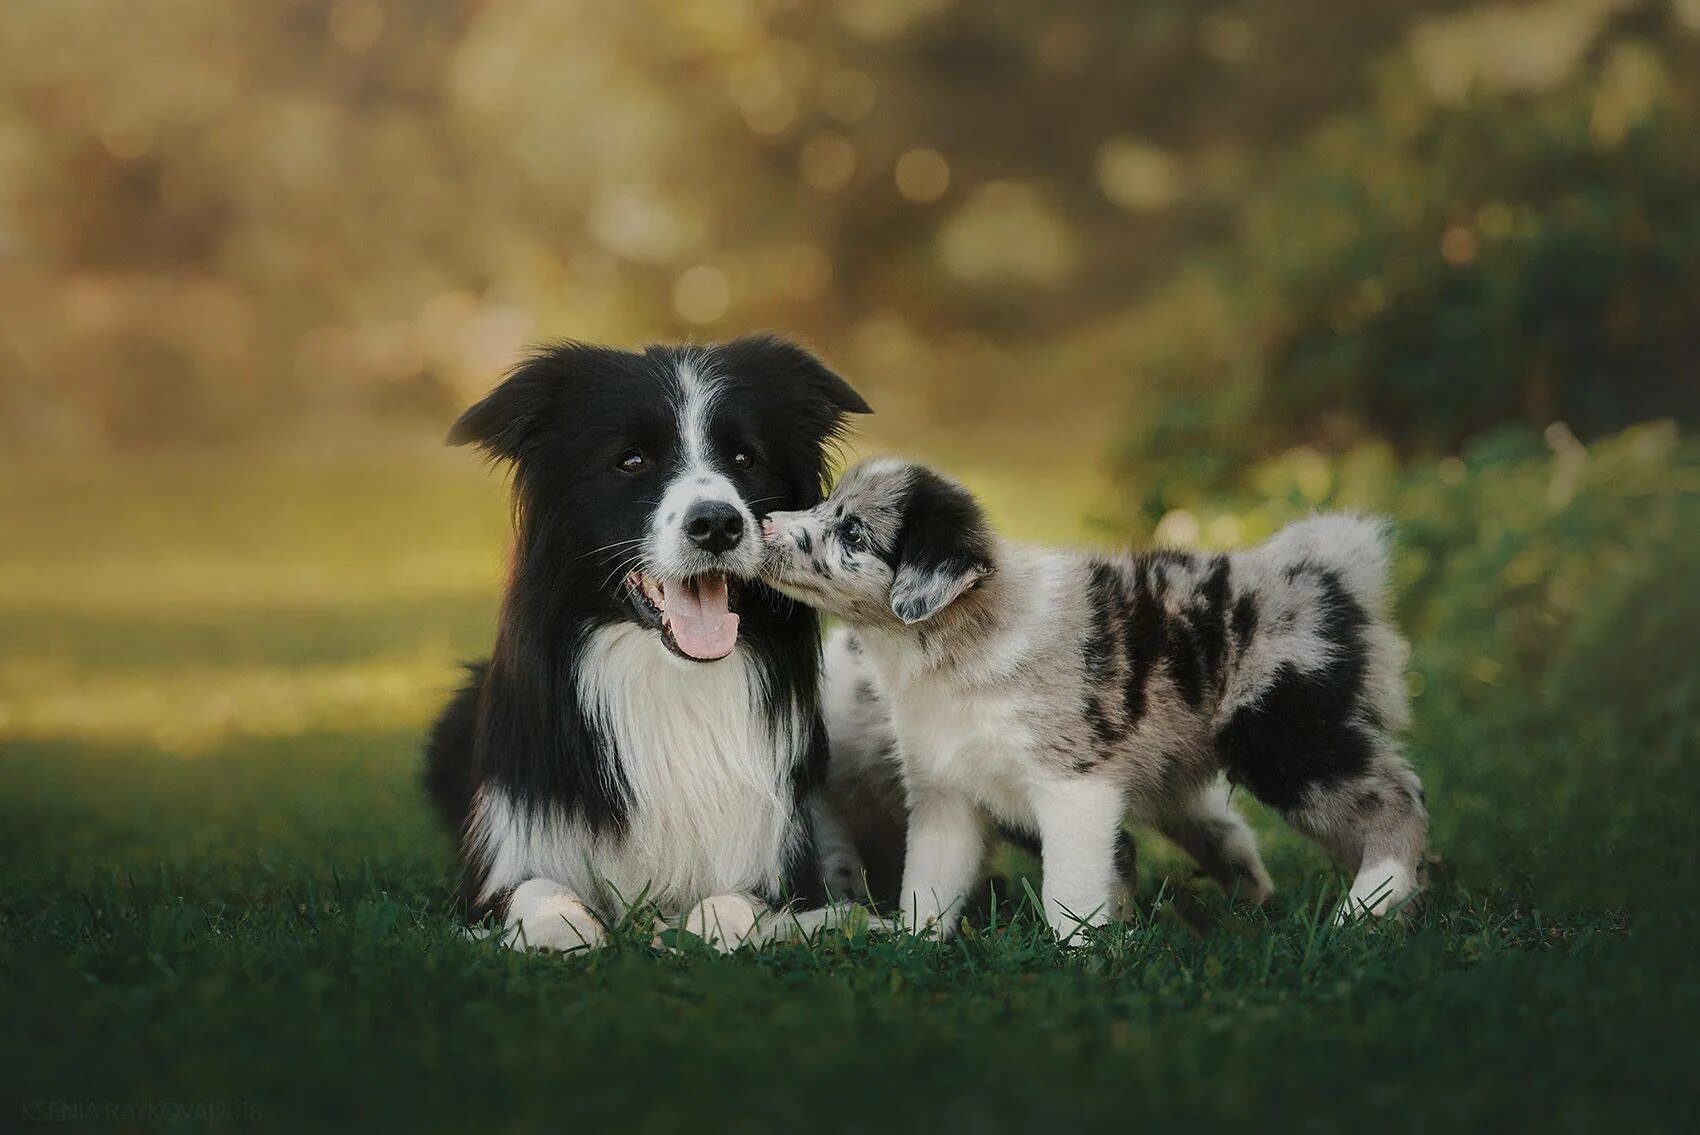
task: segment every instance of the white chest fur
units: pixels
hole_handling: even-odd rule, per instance
[[[629,824],[623,836],[594,838],[577,823],[543,822],[514,815],[510,802],[480,802],[495,866],[490,875],[492,890],[541,875],[582,894],[634,901],[641,895],[673,914],[708,896],[772,886],[782,870],[796,829],[787,772],[808,731],[789,713],[773,721],[762,705],[757,667],[743,648],[717,663],[697,663],[673,657],[652,632],[622,624],[597,631],[587,646],[580,668],[580,702],[616,758],[630,791]]]
[[[871,650],[892,704],[893,724],[898,737],[906,779],[950,786],[999,818],[1025,826],[1032,822],[1028,790],[1035,768],[1033,724],[1029,708],[1002,689],[956,680],[951,671],[918,673],[906,647],[895,648],[903,655],[887,654],[877,646]]]

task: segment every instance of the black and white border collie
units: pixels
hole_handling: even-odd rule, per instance
[[[821,501],[828,452],[849,414],[869,412],[862,398],[811,354],[778,338],[751,337],[719,345],[649,348],[641,353],[569,343],[538,352],[458,420],[448,437],[452,444],[474,443],[513,468],[516,523],[514,556],[493,652],[439,718],[427,747],[425,776],[430,797],[460,840],[463,907],[472,920],[494,919],[515,944],[563,950],[594,946],[636,903],[726,946],[750,936],[766,907],[813,895],[818,882],[803,801],[825,763],[826,741],[818,707],[819,632],[816,613],[760,583],[760,522],[770,511],[808,509]]]

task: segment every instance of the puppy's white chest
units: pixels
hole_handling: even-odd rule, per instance
[[[895,711],[903,758],[912,776],[955,787],[1001,817],[1024,822],[1029,812],[1027,789],[1032,777],[1032,738],[1030,725],[1007,700],[952,688],[944,683],[914,683],[896,700]]]

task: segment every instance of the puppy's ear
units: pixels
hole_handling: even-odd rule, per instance
[[[907,625],[930,619],[993,571],[991,531],[978,504],[963,487],[929,470],[918,469],[912,482],[895,550],[895,575],[889,595],[890,610]]]
[[[821,360],[797,344],[773,335],[764,334],[743,337],[727,343],[722,350],[729,361],[752,372],[760,372],[795,391],[805,393],[820,404],[835,420],[842,414],[866,414],[872,412],[865,400],[843,379],[827,367]]]
[[[576,377],[610,369],[617,361],[603,356],[616,355],[620,352],[573,343],[563,343],[539,350],[511,371],[491,393],[463,413],[450,430],[446,440],[449,445],[477,444],[497,459],[518,460],[554,410],[566,385]]]

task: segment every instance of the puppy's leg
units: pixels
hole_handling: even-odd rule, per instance
[[[1382,917],[1393,911],[1408,915],[1420,883],[1419,870],[1426,841],[1428,821],[1420,781],[1405,760],[1388,745],[1379,753],[1366,774],[1334,785],[1313,785],[1305,801],[1287,814],[1294,826],[1320,844],[1355,876],[1346,902],[1339,913],[1340,922],[1367,916]]]
[[[1117,880],[1116,854],[1126,803],[1121,788],[1094,778],[1079,776],[1043,783],[1034,790],[1032,801],[1041,843],[1045,916],[1060,939],[1070,942],[1082,926],[1102,924],[1112,916]]]
[[[707,897],[687,913],[681,923],[681,929],[698,936],[724,954],[747,942],[759,941],[762,921],[768,910],[760,901],[747,894],[733,893]]]
[[[551,880],[535,878],[517,886],[510,896],[505,921],[505,942],[514,947],[568,952],[598,947],[603,943],[606,934],[600,922],[585,904],[572,892]]]
[[[1227,786],[1218,780],[1155,817],[1158,830],[1188,854],[1232,898],[1252,904],[1262,904],[1275,890],[1260,856],[1255,835],[1231,803]]]
[[[1124,826],[1118,832],[1115,854],[1116,882],[1112,890],[1110,919],[1117,921],[1127,921],[1135,916],[1138,884],[1137,866],[1138,860],[1137,845]]]
[[[967,893],[977,880],[984,853],[985,836],[982,815],[969,799],[949,788],[910,785],[909,815],[901,914],[915,934],[933,929],[945,937],[953,934]]]
[[[869,897],[865,866],[847,826],[829,801],[818,795],[811,803],[815,840],[821,875],[829,900],[867,901]]]

